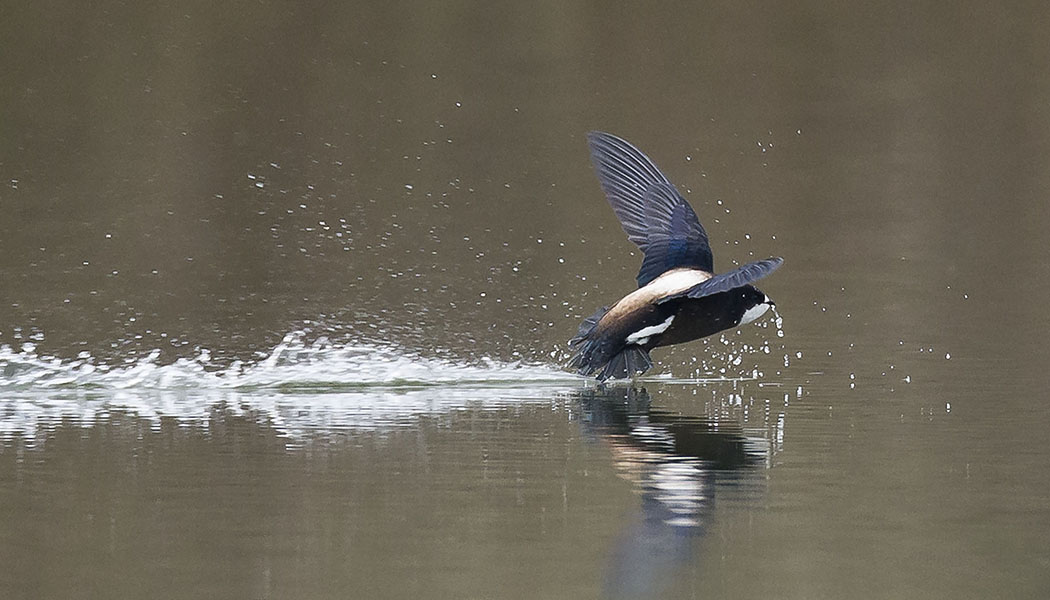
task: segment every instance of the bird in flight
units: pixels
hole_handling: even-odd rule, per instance
[[[568,342],[573,354],[569,364],[585,376],[597,373],[598,380],[633,377],[653,367],[649,353],[653,348],[691,341],[754,321],[775,304],[770,298],[750,284],[777,269],[784,260],[778,256],[749,263],[722,274],[714,274],[712,253],[707,234],[690,205],[651,160],[629,142],[608,133],[592,132],[588,136],[592,160],[602,187],[629,240],[642,250],[644,257],[637,279],[638,288],[610,306],[603,307],[582,322],[576,335]]]

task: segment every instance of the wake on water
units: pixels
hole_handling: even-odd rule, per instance
[[[424,413],[434,413],[468,405],[484,406],[543,399],[582,385],[583,379],[551,365],[500,362],[484,358],[471,365],[449,359],[420,356],[396,348],[364,343],[337,345],[324,338],[308,343],[304,331],[291,332],[263,359],[249,363],[220,364],[204,349],[195,357],[161,365],[158,351],[116,366],[103,364],[85,353],[72,360],[39,354],[33,344],[26,343],[19,350],[0,345],[0,440],[17,435],[32,440],[40,429],[67,421],[89,428],[99,417],[121,410],[160,425],[162,418],[173,418],[181,425],[206,425],[217,405],[235,412],[253,411],[262,415],[276,428],[289,434],[319,429],[367,429],[396,425]]]
[[[290,332],[264,359],[248,363],[237,361],[224,366],[213,360],[209,351],[201,350],[193,359],[181,358],[170,364],[158,364],[159,350],[117,366],[100,364],[85,352],[72,360],[37,354],[35,345],[26,343],[17,351],[8,346],[0,346],[0,390],[23,391],[46,389],[192,389],[232,390],[317,388],[336,390],[361,387],[390,387],[564,383],[580,379],[553,366],[520,362],[506,363],[483,358],[475,366],[446,359],[421,356],[395,348],[366,343],[336,345],[323,338],[308,344],[303,331]]]
[[[423,356],[397,348],[369,343],[335,344],[324,337],[308,343],[305,331],[292,331],[269,354],[256,361],[224,363],[213,359],[206,349],[194,356],[162,365],[159,351],[115,365],[106,364],[85,353],[72,360],[40,354],[33,343],[23,344],[20,349],[0,345],[0,439],[34,439],[40,429],[71,421],[89,428],[99,417],[122,410],[160,425],[162,418],[173,418],[181,425],[206,426],[217,405],[232,411],[255,411],[269,420],[275,428],[290,434],[327,429],[368,429],[404,424],[407,419],[466,406],[489,407],[545,401],[595,383],[552,364],[497,361],[483,358],[472,364],[451,359]],[[662,383],[703,383],[736,382],[760,377],[757,369],[747,377],[728,377],[724,373],[714,378],[677,379],[664,375],[641,380]]]

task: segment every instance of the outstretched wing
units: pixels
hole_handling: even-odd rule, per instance
[[[686,297],[691,298],[699,298],[738,288],[751,283],[766,276],[775,270],[783,263],[783,259],[779,257],[773,257],[768,259],[752,262],[725,273],[717,275],[682,292],[661,298],[657,303],[663,303],[674,299]]]
[[[667,270],[676,267],[692,267],[712,272],[713,261],[707,235],[692,208],[650,159],[628,142],[610,134],[592,131],[588,136],[592,159],[601,185],[629,240],[639,246],[645,256],[638,278],[639,287],[643,286]]]
[[[639,287],[643,286],[668,270],[679,267],[697,268],[709,272],[713,270],[712,255],[707,236],[691,206],[677,191],[675,187],[667,182],[651,185],[643,197],[649,230],[647,241],[641,247],[645,255],[638,277]]]

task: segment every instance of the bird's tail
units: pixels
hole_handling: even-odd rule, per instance
[[[654,366],[647,350],[640,346],[632,344],[625,347],[609,361],[598,375],[598,380],[603,381],[610,378],[626,378],[646,372]]]
[[[638,345],[629,345],[618,350],[611,348],[608,340],[592,336],[600,320],[608,311],[610,307],[602,307],[582,322],[576,335],[569,342],[569,346],[574,352],[569,364],[581,374],[590,375],[600,371],[597,378],[601,381],[611,378],[624,378],[647,371],[654,366],[647,350]],[[616,353],[610,357],[610,351]]]
[[[599,320],[608,312],[609,307],[605,306],[598,309],[595,313],[583,320],[579,327],[577,334],[567,343],[574,352],[569,364],[581,374],[588,375],[600,369],[604,364],[601,339],[592,339],[591,335],[597,327]]]
[[[609,310],[609,306],[603,306],[590,316],[584,319],[579,327],[577,334],[569,341],[569,346],[573,348],[580,346],[596,328],[598,323],[601,319]]]

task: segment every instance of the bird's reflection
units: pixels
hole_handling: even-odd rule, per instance
[[[598,387],[580,393],[579,399],[585,430],[610,446],[618,470],[641,494],[641,509],[630,519],[615,542],[604,578],[606,597],[615,598],[655,597],[667,586],[681,566],[696,564],[699,543],[711,521],[717,484],[728,480],[739,481],[767,461],[768,444],[764,439],[745,435],[739,424],[703,417],[680,415],[651,407],[651,398],[644,388],[624,387]]]

